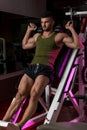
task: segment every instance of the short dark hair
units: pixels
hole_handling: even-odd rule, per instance
[[[41,16],[41,18],[52,17],[54,19],[53,13],[49,11],[44,12]]]

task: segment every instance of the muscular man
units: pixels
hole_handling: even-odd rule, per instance
[[[18,91],[16,95],[15,100],[11,104],[8,110],[3,119],[3,121],[9,121],[14,113],[15,113],[22,102],[24,98],[25,98],[30,95],[29,103],[24,113],[22,119],[16,124],[21,127],[32,117],[32,116],[35,112],[37,107],[38,100],[41,95],[43,92],[46,86],[49,82],[51,79],[52,74],[54,66],[54,62],[55,62],[57,56],[64,44],[69,47],[72,48],[80,48],[82,47],[81,42],[76,32],[73,27],[73,23],[68,22],[65,27],[67,29],[72,33],[72,37],[69,36],[65,33],[60,33],[62,32],[56,33],[55,33],[53,29],[55,22],[53,18],[51,13],[45,13],[44,16],[41,17],[41,24],[43,31],[42,33],[36,33],[32,38],[31,36],[31,32],[35,30],[37,28],[35,24],[31,23],[29,25],[26,32],[22,42],[22,45],[23,49],[30,49],[34,47],[36,47],[36,50],[35,55],[31,63],[25,72],[22,78],[18,87]]]

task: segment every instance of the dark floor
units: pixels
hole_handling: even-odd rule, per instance
[[[77,117],[78,117],[78,115],[76,111],[73,106],[74,105],[72,105],[68,103],[68,106],[67,104],[63,105],[63,106],[60,113],[58,118],[58,122],[69,121]],[[0,119],[1,121],[6,111],[10,104],[11,100],[9,98],[9,100],[2,102],[0,102]],[[26,129],[27,130],[36,130],[36,127],[40,125],[41,124],[43,124],[43,120],[42,120],[36,124],[35,125],[31,127]],[[40,109],[39,111],[41,111]],[[38,112],[37,113],[38,115]]]

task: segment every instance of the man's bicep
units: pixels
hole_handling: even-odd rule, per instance
[[[29,39],[28,42],[27,47],[31,48],[35,47],[35,39],[33,37]]]
[[[35,42],[33,38],[29,38],[27,42],[24,46],[23,49],[30,49],[35,47]]]
[[[41,34],[37,33],[33,36],[34,37],[29,38],[28,42],[28,46],[26,47],[33,48],[36,46],[36,43],[38,36]]]
[[[66,36],[63,38],[63,42],[65,43],[69,43],[69,44],[73,42],[73,41],[72,37]]]

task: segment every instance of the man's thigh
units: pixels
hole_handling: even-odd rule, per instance
[[[34,83],[34,81],[26,74],[24,74],[21,79],[18,87],[18,92],[19,90],[20,94],[25,95],[29,95],[31,89]]]
[[[49,78],[47,76],[43,75],[39,75],[35,80],[35,81],[31,90],[31,95],[35,90],[35,94],[36,93],[38,97],[40,97],[48,83],[49,83]]]

